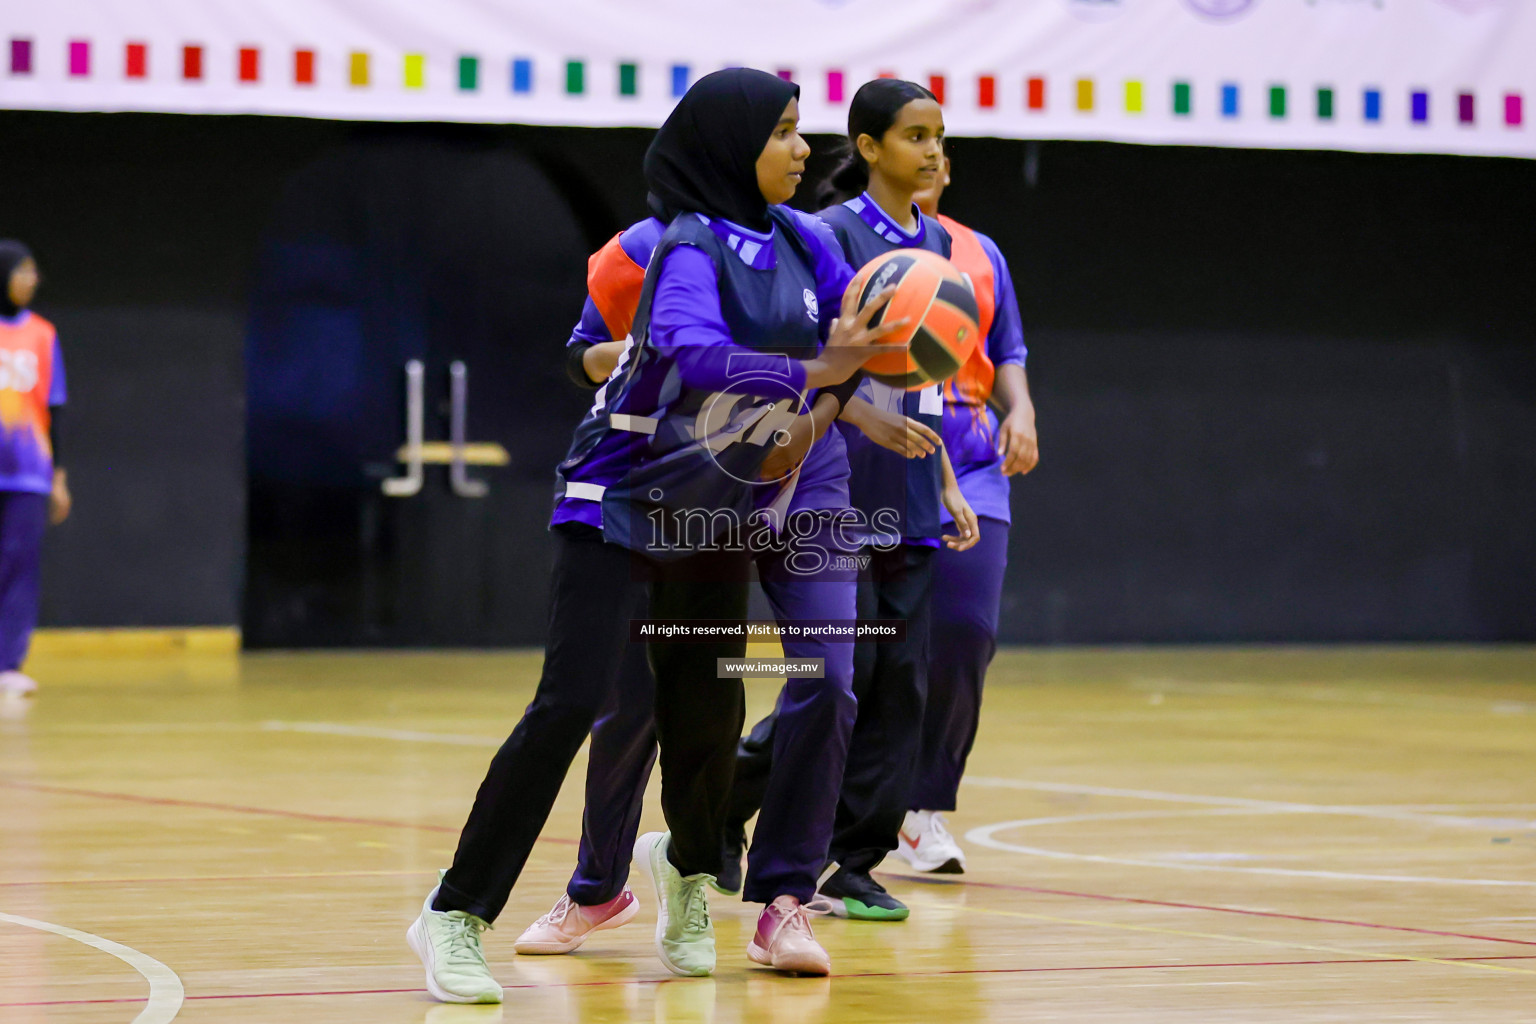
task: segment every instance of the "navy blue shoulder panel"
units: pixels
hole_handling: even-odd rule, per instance
[[[922,214],[921,216],[925,226],[925,240],[930,242],[937,240],[939,244],[936,248],[931,243],[928,247],[942,255],[947,259],[952,257],[953,240],[947,229],[935,218]]]

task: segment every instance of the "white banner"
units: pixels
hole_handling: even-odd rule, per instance
[[[1531,0],[542,0],[0,0],[0,107],[21,109],[279,114],[338,118],[436,120],[601,126],[656,126],[689,82],[721,65],[751,65],[790,76],[801,84],[803,124],[809,131],[843,131],[848,97],[866,79],[885,73],[922,82],[941,94],[951,134],[1211,145],[1536,156],[1536,3]]]

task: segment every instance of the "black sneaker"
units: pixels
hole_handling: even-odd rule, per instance
[[[746,840],[744,824],[728,823],[723,831],[721,844],[722,866],[719,875],[711,884],[718,892],[728,895],[737,895],[741,892],[743,881],[743,870],[742,863]]]
[[[831,901],[833,916],[865,921],[904,921],[910,914],[909,908],[890,894],[866,872],[840,868],[820,886],[819,895]]]

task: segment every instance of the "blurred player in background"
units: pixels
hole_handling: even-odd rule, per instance
[[[655,685],[645,644],[631,644],[624,651],[609,701],[592,727],[577,866],[562,897],[519,936],[513,948],[524,954],[556,954],[574,951],[594,932],[623,926],[637,914],[640,905],[628,883],[645,790],[657,755],[655,720]],[[566,370],[573,383],[589,391],[605,386],[623,355],[642,293],[646,266],[667,225],[655,217],[647,217],[616,235],[588,260],[588,294],[581,317],[566,344]]]
[[[950,180],[948,156],[938,181],[914,197],[920,208],[945,226],[953,241],[951,261],[969,277],[977,297],[984,343],[944,386],[943,444],[953,463],[963,493],[981,521],[981,540],[970,550],[941,549],[935,558],[928,672],[929,697],[924,714],[922,743],[909,810],[902,827],[896,854],[920,872],[961,873],[966,857],[945,826],[942,813],[955,810],[959,784],[976,736],[985,674],[994,655],[1010,525],[1009,475],[1029,473],[1039,460],[1035,418],[1024,366],[1027,353],[1017,301],[1007,263],[992,239],[938,213],[939,199]]]
[[[632,225],[616,235],[588,260],[588,295],[581,318],[567,343],[567,372],[573,382],[586,389],[597,389],[608,381],[625,349],[643,289],[646,267],[667,225],[654,215]]]
[[[0,240],[0,381],[0,694],[26,695],[36,691],[36,682],[21,672],[38,615],[41,545],[46,525],[62,523],[70,512],[71,498],[59,452],[58,435],[62,409],[66,399],[64,368],[55,329],[50,322],[29,310],[40,280],[36,262],[26,246],[14,240]]]

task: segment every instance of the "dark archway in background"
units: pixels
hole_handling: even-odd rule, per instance
[[[248,391],[249,549],[243,631],[248,646],[385,645],[502,645],[537,642],[542,631],[547,540],[544,531],[553,471],[585,399],[564,380],[558,352],[584,296],[585,261],[593,236],[549,174],[515,144],[480,133],[396,130],[354,137],[295,172],[285,184],[263,237],[252,288],[246,354]],[[426,366],[426,438],[447,440],[448,365],[458,359],[469,370],[468,438],[509,448],[512,465],[474,470],[491,488],[484,499],[457,498],[449,489],[446,469],[429,467],[422,492],[406,499],[383,496],[380,481],[403,471],[394,454],[404,440],[404,365],[416,359]]]

